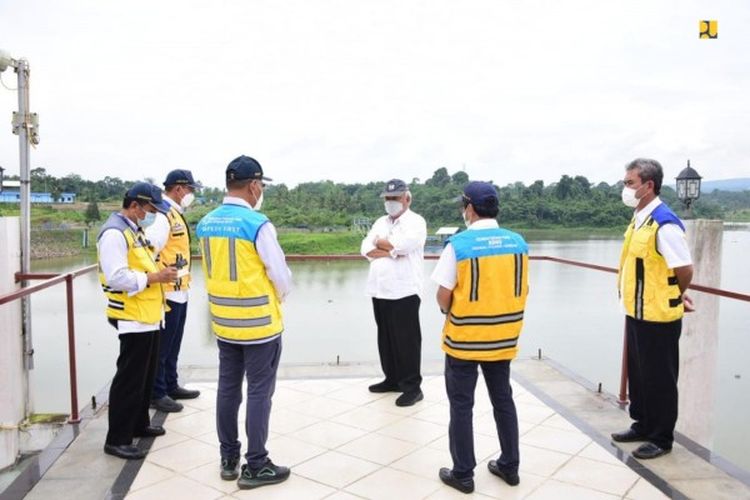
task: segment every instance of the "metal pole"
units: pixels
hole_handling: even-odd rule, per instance
[[[628,371],[627,358],[628,354],[627,341],[627,325],[624,328],[622,357],[620,389],[619,392],[618,403],[623,404],[627,404],[628,402],[627,383],[628,381]]]
[[[29,125],[31,120],[29,108],[29,63],[24,59],[19,59],[16,66],[18,95],[18,117],[19,121],[17,131],[19,138],[20,180],[21,226],[21,273],[26,274],[30,272],[30,165],[29,161],[30,151]],[[34,369],[34,351],[32,342],[30,297],[25,297],[22,303],[23,328],[24,344],[24,357],[25,367],[29,370]],[[27,411],[30,412],[30,395],[27,387],[26,395]],[[27,287],[28,283],[25,280],[22,285]]]
[[[73,277],[72,273],[65,276],[66,284],[67,321],[68,331],[68,343],[70,388],[71,398],[71,414],[68,423],[79,423],[80,421],[78,406],[77,379],[76,351],[75,344],[74,310]]]

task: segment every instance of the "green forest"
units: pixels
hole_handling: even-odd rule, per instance
[[[519,228],[622,228],[630,219],[632,211],[623,205],[620,199],[622,183],[608,184],[604,182],[594,184],[585,177],[565,174],[556,182],[549,184],[539,181],[526,185],[520,182],[498,187],[500,203],[499,219],[503,225]],[[350,227],[357,218],[376,218],[384,213],[380,194],[386,179],[366,183],[347,184],[330,181],[306,182],[290,188],[283,184],[267,186],[263,210],[278,227],[317,230]],[[404,179],[410,184],[413,197],[412,209],[425,217],[430,228],[461,223],[459,206],[454,200],[471,177],[466,171],[451,173],[442,166],[428,179]],[[102,202],[117,203],[133,181],[108,176],[98,181],[86,180],[75,174],[58,178],[48,174],[44,168],[32,169],[32,190],[52,193],[77,192],[79,202],[88,203],[90,208],[84,213],[78,212],[79,218],[83,216],[92,223],[104,216],[92,208]],[[750,191],[703,193],[694,206],[694,217],[750,222]],[[208,187],[203,189],[198,198],[200,204],[189,211],[189,220],[193,223],[222,200],[224,189]],[[663,186],[661,197],[680,214],[685,214],[672,188]]]

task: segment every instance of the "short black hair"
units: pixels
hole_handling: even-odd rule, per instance
[[[243,188],[255,180],[250,178],[251,179],[226,179],[226,186],[227,190],[234,190]]]
[[[470,201],[466,196],[462,196],[462,201],[464,209],[470,204],[474,207],[475,213],[481,218],[497,218],[499,211],[499,207],[497,203],[485,204],[475,204]]]
[[[122,207],[122,208],[126,209],[130,208],[131,204],[135,202],[139,204],[139,206],[144,207],[144,206],[149,204],[149,203],[134,197],[125,196],[123,200]]]

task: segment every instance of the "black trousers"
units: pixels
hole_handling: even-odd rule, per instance
[[[381,366],[384,373],[386,382],[397,385],[400,391],[405,392],[414,391],[420,388],[422,378],[420,373],[421,357],[421,331],[419,319],[419,309],[421,301],[417,294],[399,299],[393,300],[373,298],[373,309],[378,332],[378,346]]]
[[[120,352],[117,362],[117,370],[111,385],[109,395],[109,427],[105,443],[113,445],[131,445],[134,435],[141,433],[150,423],[149,410],[150,398],[159,357],[159,330],[151,332],[144,332],[120,334]]]
[[[453,464],[453,474],[460,479],[472,477],[476,462],[474,451],[473,420],[473,409],[478,372],[477,367],[481,367],[493,409],[493,413],[502,454],[497,458],[497,465],[503,472],[516,473],[519,467],[519,432],[517,414],[510,383],[510,360],[486,362],[463,360],[446,355],[445,360],[445,378],[446,390],[450,403],[449,446]]]
[[[627,355],[630,400],[629,411],[633,420],[632,429],[658,446],[670,450],[674,439],[673,434],[678,412],[678,395],[677,386],[679,367],[679,340],[681,332],[681,320],[665,323],[661,323],[639,320],[626,316]]]

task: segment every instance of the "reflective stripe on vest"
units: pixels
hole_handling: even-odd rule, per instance
[[[165,291],[183,290],[188,289],[191,281],[190,270],[191,265],[190,246],[190,234],[188,225],[182,214],[175,207],[171,207],[166,215],[169,225],[169,234],[164,247],[160,252],[157,261],[157,265],[162,269],[176,262],[178,254],[187,261],[186,265],[181,271],[187,270],[187,274],[180,277],[179,284],[174,282],[163,284]]]
[[[459,359],[489,361],[513,359],[518,351],[518,339],[522,327],[527,293],[528,246],[520,235],[504,229],[467,230],[452,237],[450,241],[456,255],[457,281],[452,294],[451,309],[444,323],[442,348],[448,354]]]
[[[650,215],[639,228],[635,228],[635,217],[626,231],[621,256],[618,277],[618,289],[627,315],[636,319],[655,322],[670,322],[682,318],[684,309],[677,279],[673,270],[668,268],[666,261],[657,249],[657,236],[659,228],[666,224],[676,224],[684,230],[682,223],[668,207],[662,203],[655,208]]]
[[[196,230],[203,256],[203,267],[206,278],[213,333],[220,339],[235,343],[252,342],[277,336],[283,329],[280,305],[275,289],[255,248],[255,242],[260,227],[269,220],[263,215],[244,206],[225,204],[206,215],[199,223]]]
[[[148,285],[140,292],[131,296],[121,290],[114,289],[108,284],[100,266],[99,273],[100,284],[108,300],[106,310],[107,318],[134,321],[149,324],[159,323],[162,319],[164,304],[164,295],[161,285],[156,283]],[[123,233],[127,246],[127,260],[129,271],[146,273],[157,272],[158,268],[144,235],[140,232],[136,233],[120,214],[114,213],[108,219],[102,227],[99,236],[108,230],[115,230]]]

